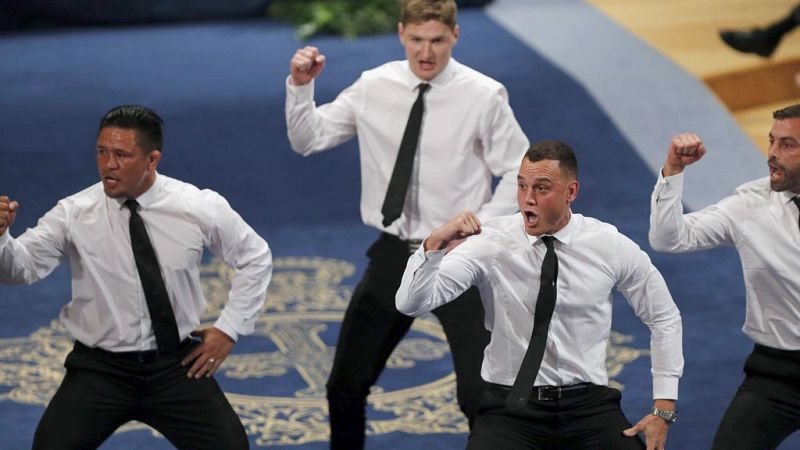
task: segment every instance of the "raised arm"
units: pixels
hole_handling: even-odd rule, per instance
[[[0,196],[0,282],[8,284],[30,284],[47,276],[59,264],[64,253],[64,248],[67,237],[66,212],[64,204],[60,202],[43,217],[39,221],[36,227],[30,229],[18,238],[13,238],[9,230],[15,219],[19,206],[18,202],[12,201],[7,196]]]
[[[314,81],[324,68],[327,59],[314,47],[309,46],[297,50],[290,61],[290,74],[286,81],[286,94],[285,115],[289,140],[294,151],[305,156],[320,151],[328,149],[353,137],[356,132],[355,122],[357,105],[362,91],[357,84],[345,89],[333,102],[317,107],[314,101]]]
[[[17,201],[12,201],[6,196],[0,196],[0,236],[4,235],[13,223],[19,206]]]
[[[736,198],[730,197],[717,204],[693,213],[684,214],[682,196],[684,171],[687,166],[701,159],[707,151],[700,138],[695,133],[685,133],[674,137],[670,143],[664,165],[654,188],[651,198],[651,207],[649,237],[650,244],[655,250],[667,252],[685,252],[729,244],[733,241],[731,221],[726,211],[731,207],[736,208]]]
[[[470,212],[462,212],[443,226],[433,231],[416,252],[410,257],[399,289],[396,295],[396,307],[401,313],[411,316],[419,316],[440,306],[456,298],[474,284],[480,271],[471,251],[453,252],[443,261],[444,256],[462,242],[467,237],[481,232],[481,225],[476,215]]]

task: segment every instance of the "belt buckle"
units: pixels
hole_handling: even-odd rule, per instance
[[[408,240],[406,242],[408,246],[408,250],[409,254],[412,254],[416,252],[420,246],[422,242],[421,240]]]
[[[162,354],[159,350],[155,350],[139,351],[136,356],[136,358],[139,363],[150,364],[154,362],[159,359]]]
[[[561,398],[561,387],[546,386],[541,387],[537,388],[537,396],[538,400],[555,400]]]

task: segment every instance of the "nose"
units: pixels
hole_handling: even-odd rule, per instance
[[[429,58],[432,54],[432,47],[430,42],[424,42],[422,46],[422,55],[423,59],[425,59]]]
[[[115,169],[119,167],[117,156],[113,154],[108,154],[106,158],[106,164],[105,164],[108,169]]]
[[[532,189],[527,189],[525,199],[528,204],[535,205],[537,204],[535,191]]]
[[[779,151],[779,149],[778,151],[779,145],[778,141],[774,141],[776,142],[771,143],[768,148],[768,155],[770,159],[776,159],[778,155]]]

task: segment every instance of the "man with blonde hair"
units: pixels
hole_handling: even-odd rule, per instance
[[[325,56],[315,47],[300,48],[292,57],[287,81],[286,116],[289,139],[295,152],[306,155],[326,150],[357,136],[361,159],[361,213],[364,223],[380,231],[380,236],[368,251],[369,265],[352,298],[343,321],[327,389],[330,415],[332,448],[351,450],[364,447],[366,398],[392,352],[414,321],[396,310],[393,300],[409,256],[430,231],[461,210],[469,209],[486,218],[514,212],[515,169],[529,144],[509,105],[507,92],[502,84],[454,60],[450,55],[460,36],[454,0],[403,0],[397,34],[406,52],[406,60],[390,62],[368,71],[330,103],[317,107],[314,102],[314,81],[325,67]],[[483,351],[490,338],[483,325],[483,310],[476,290],[467,291],[463,300],[432,311],[443,325],[453,354],[459,405],[472,426],[483,387],[480,374]],[[492,177],[501,177],[493,196]]]

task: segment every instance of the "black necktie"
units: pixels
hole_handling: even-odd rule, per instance
[[[540,237],[547,249],[542,265],[540,286],[535,310],[533,331],[527,350],[513,386],[507,398],[506,402],[509,409],[516,410],[525,407],[531,394],[543,358],[549,326],[556,302],[556,286],[558,271],[558,260],[554,250],[553,237],[549,236]]]
[[[800,210],[800,196],[795,196],[791,199],[795,203],[799,210]],[[798,216],[798,225],[800,228],[800,216]]]
[[[157,259],[143,221],[137,210],[138,202],[134,199],[127,199],[124,204],[130,209],[131,213],[129,224],[132,250],[139,274],[159,351],[173,354],[179,346],[179,334],[175,318]]]
[[[393,171],[381,211],[383,215],[383,225],[388,226],[396,220],[401,215],[412,171],[424,110],[423,95],[431,85],[424,83],[418,86],[418,96],[411,109]]]

